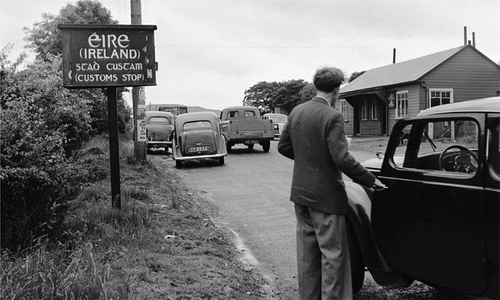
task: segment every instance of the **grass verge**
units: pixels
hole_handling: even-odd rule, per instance
[[[266,297],[262,287],[265,283],[262,277],[241,263],[239,253],[235,248],[228,232],[214,224],[207,212],[215,213],[216,208],[191,192],[174,173],[167,169],[161,169],[149,164],[139,164],[134,161],[131,143],[124,140],[120,145],[121,200],[122,210],[111,208],[109,173],[108,143],[106,138],[101,137],[93,140],[82,151],[78,159],[92,169],[98,180],[94,183],[85,185],[78,198],[70,202],[70,210],[65,219],[65,232],[56,243],[41,242],[35,247],[19,255],[3,252],[1,257],[0,278],[1,289],[0,298],[5,299],[261,299]]]

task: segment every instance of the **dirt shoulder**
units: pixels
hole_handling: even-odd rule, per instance
[[[363,151],[370,153],[374,155],[379,151],[385,154],[386,147],[389,139],[390,138],[386,136],[378,137],[351,137],[350,150]]]
[[[241,261],[242,254],[235,248],[232,235],[227,229],[219,227],[212,220],[218,213],[216,207],[189,189],[176,174],[174,170],[164,167],[161,161],[169,158],[165,156],[152,156],[149,160],[158,173],[154,175],[161,180],[148,186],[148,194],[152,195],[152,227],[151,238],[155,239],[154,247],[129,251],[123,258],[123,275],[129,278],[130,299],[268,299],[270,291],[266,289],[267,283],[259,273],[250,266]]]

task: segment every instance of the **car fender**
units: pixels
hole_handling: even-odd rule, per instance
[[[172,159],[174,159],[174,160],[180,157],[182,157],[182,155],[180,147],[180,140],[177,139],[181,139],[180,138],[177,133],[175,130],[172,136]]]
[[[380,252],[373,234],[371,223],[371,200],[373,196],[373,190],[351,181],[345,181],[347,195],[348,197],[348,209],[347,216],[350,224],[356,235],[364,262],[371,274],[373,278],[378,284],[388,288],[405,287],[409,286],[414,281],[391,268]]]

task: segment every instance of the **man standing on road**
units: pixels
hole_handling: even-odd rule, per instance
[[[344,73],[336,68],[325,67],[317,70],[313,82],[317,90],[317,95],[313,99],[294,108],[288,118],[288,122],[283,131],[278,146],[278,151],[283,155],[294,160],[294,165],[290,200],[294,202],[297,222],[297,252],[298,278],[300,299],[306,300],[319,299],[334,299],[347,300],[352,299],[352,284],[345,215],[348,207],[346,190],[342,177],[342,172],[360,184],[378,189],[386,187],[358,162],[348,151],[348,143],[345,135],[343,115],[332,107],[339,96],[340,86],[344,79]]]

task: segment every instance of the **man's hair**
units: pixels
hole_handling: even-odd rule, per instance
[[[344,81],[344,76],[343,72],[339,69],[334,67],[324,67],[317,70],[315,74],[313,79],[313,83],[316,89],[320,91],[330,93],[340,86]]]

